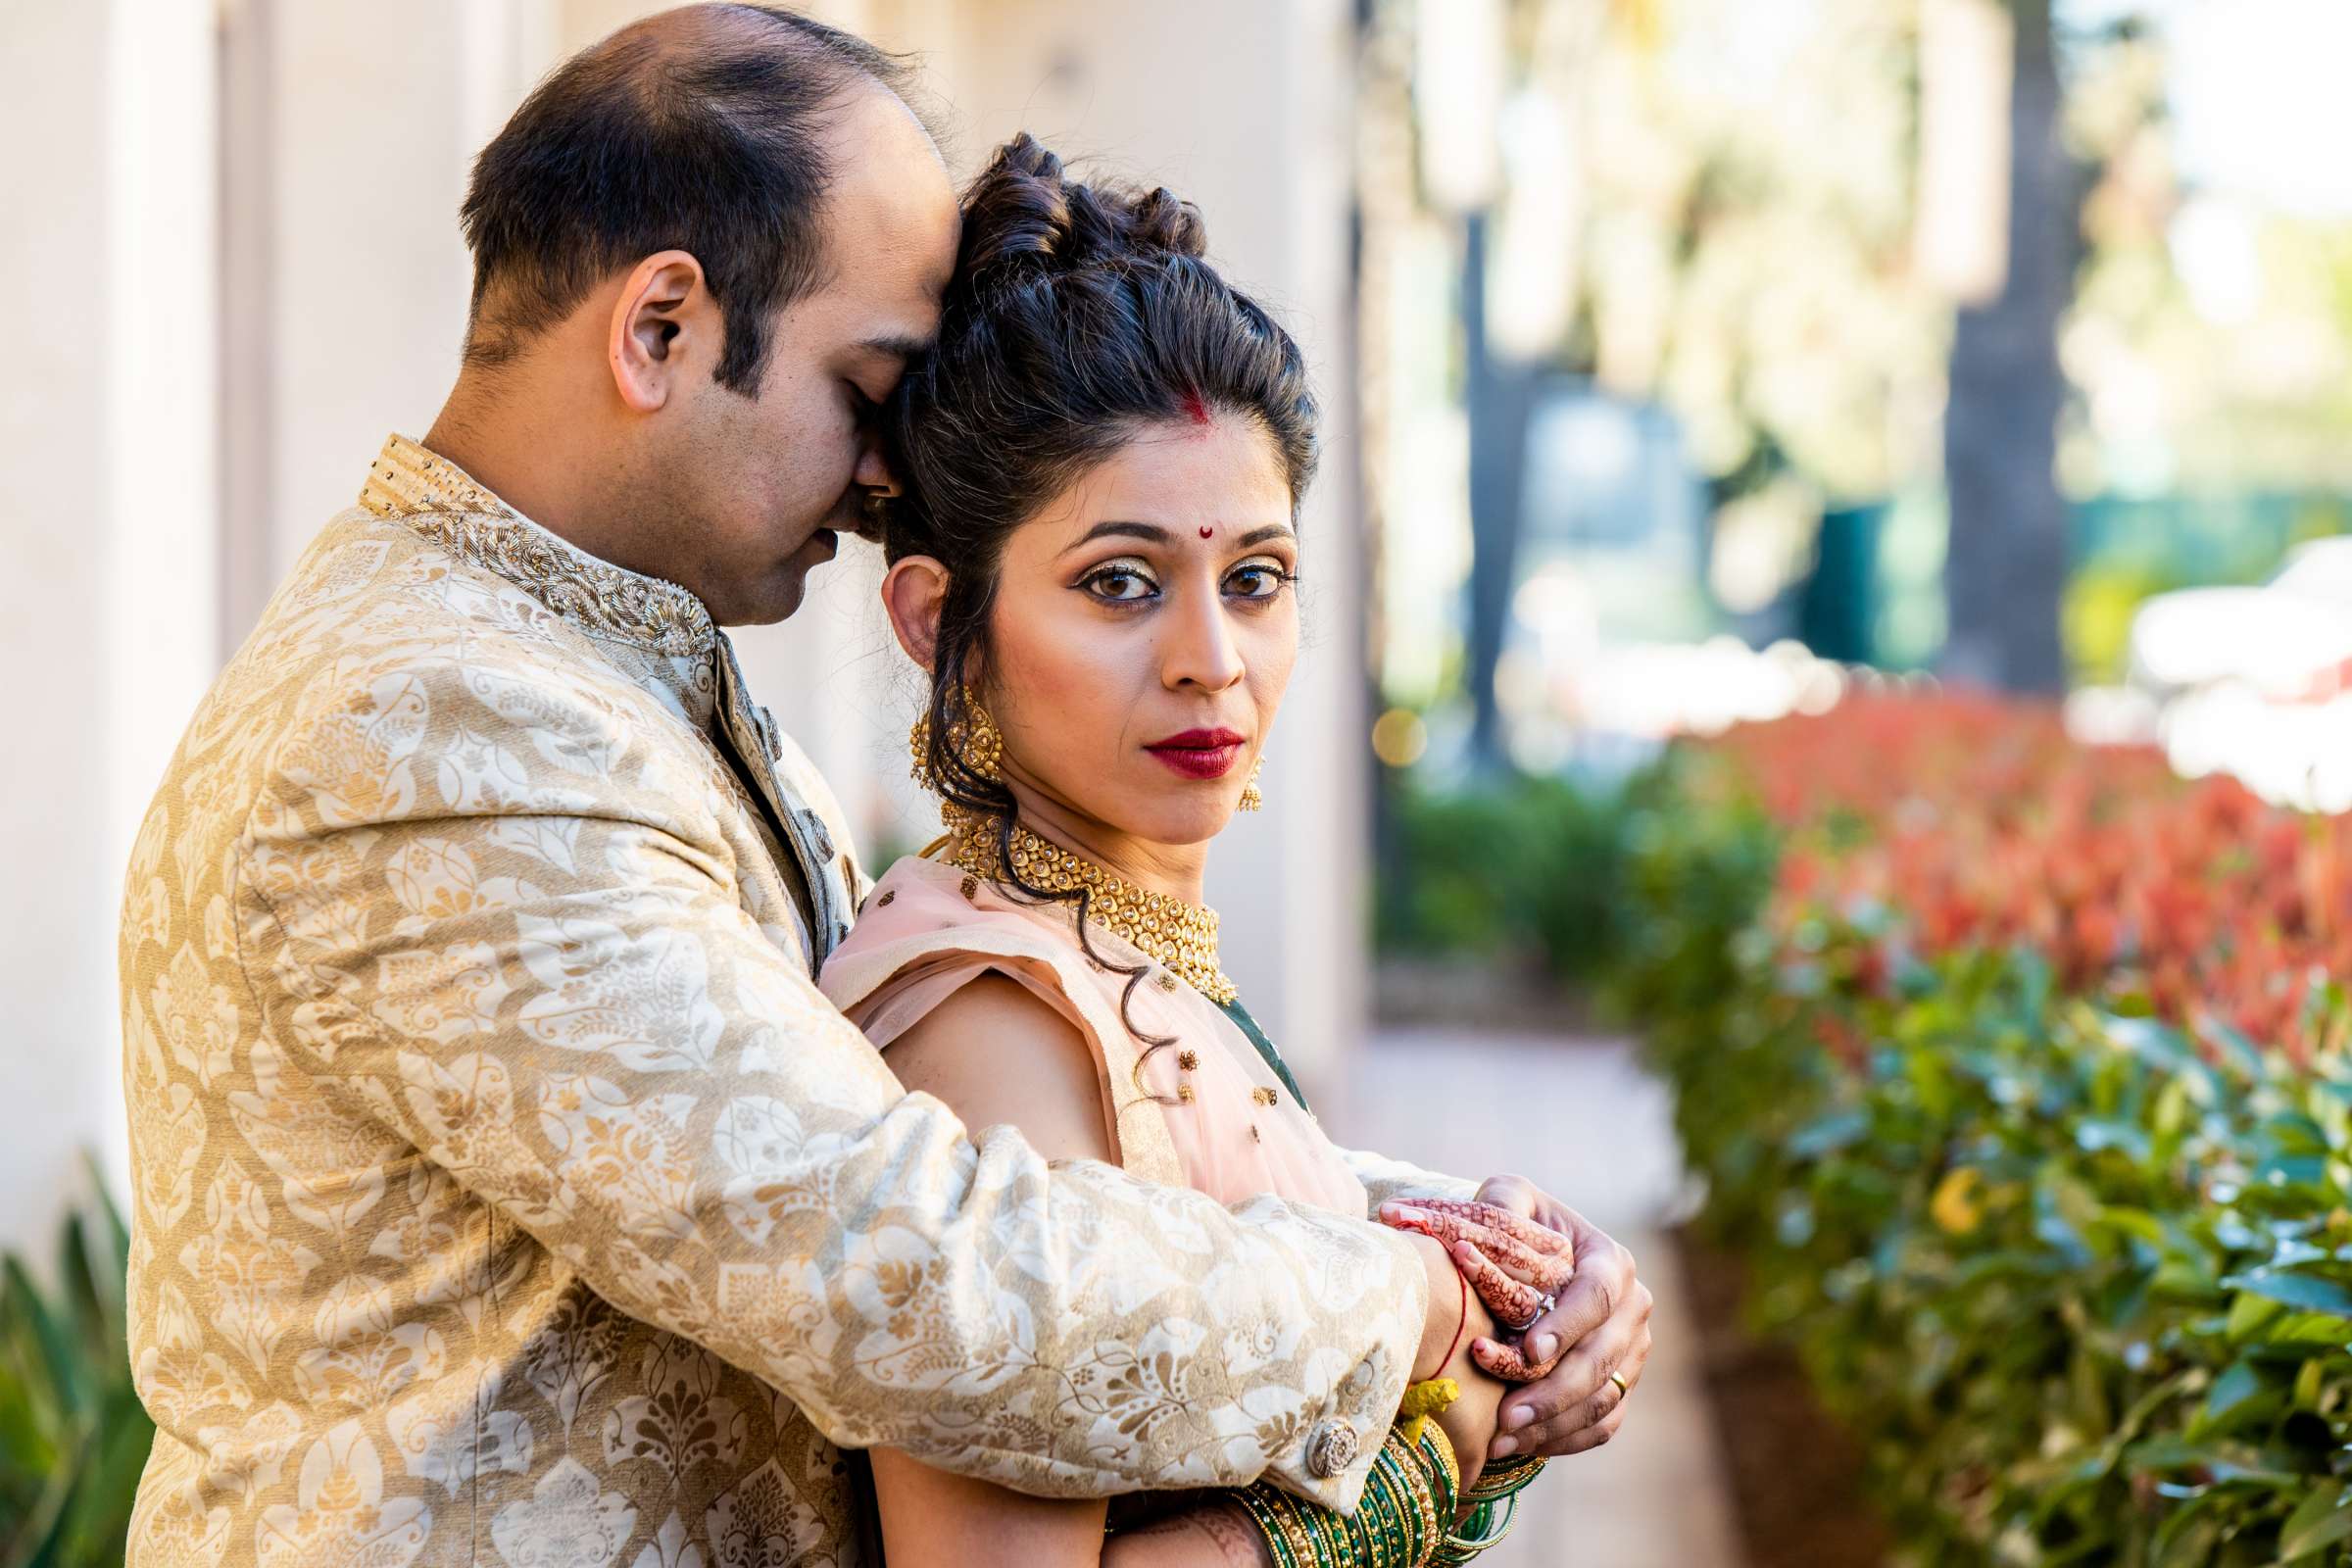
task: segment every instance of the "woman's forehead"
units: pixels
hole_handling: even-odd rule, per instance
[[[1060,538],[1052,548],[1063,549],[1105,520],[1127,520],[1158,526],[1183,540],[1199,541],[1199,528],[1207,527],[1217,536],[1290,522],[1293,506],[1284,466],[1272,441],[1253,420],[1222,415],[1205,427],[1178,424],[1155,425],[1140,432],[1081,477],[1033,520]]]

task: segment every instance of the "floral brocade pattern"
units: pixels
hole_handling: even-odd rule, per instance
[[[1316,1496],[1351,1499],[1362,1476],[1310,1477],[1302,1449],[1319,1422],[1376,1430],[1396,1403],[1423,1304],[1410,1251],[1361,1225],[1270,1204],[1247,1226],[1196,1194],[1136,1184],[1099,1166],[1052,1171],[1008,1139],[972,1146],[937,1102],[906,1099],[873,1051],[811,986],[812,923],[862,891],[847,856],[805,853],[848,840],[806,760],[741,708],[724,640],[685,591],[592,560],[395,441],[356,508],[319,535],[195,715],[138,835],[124,891],[121,965],[133,1172],[132,1365],[158,1431],[131,1527],[131,1564],[561,1564],[572,1568],[727,1568],[870,1561],[844,1447],[895,1444],[951,1468],[1053,1494],[1240,1483],[1266,1465]],[[722,740],[760,733],[768,756]]]

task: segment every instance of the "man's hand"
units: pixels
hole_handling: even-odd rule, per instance
[[[1513,1345],[1482,1338],[1472,1348],[1479,1365],[1503,1380],[1530,1384],[1505,1399],[1492,1459],[1521,1454],[1556,1456],[1586,1451],[1611,1440],[1622,1421],[1627,1395],[1640,1380],[1650,1351],[1651,1292],[1637,1280],[1632,1254],[1570,1208],[1518,1176],[1498,1176],[1482,1185],[1476,1199],[1570,1238],[1575,1270],[1553,1305],[1535,1319]],[[1519,1259],[1498,1257],[1491,1260],[1508,1274]],[[1624,1380],[1625,1391],[1609,1379],[1612,1371]]]

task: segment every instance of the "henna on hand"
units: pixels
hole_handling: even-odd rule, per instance
[[[1473,1340],[1469,1352],[1473,1362],[1489,1375],[1506,1383],[1524,1384],[1538,1381],[1549,1375],[1565,1353],[1565,1347],[1555,1347],[1549,1357],[1538,1360],[1529,1359],[1525,1344],[1483,1339]]]
[[[1272,1558],[1260,1533],[1241,1505],[1220,1498],[1112,1536],[1102,1553],[1105,1568],[1159,1568],[1180,1563],[1195,1568],[1213,1562],[1224,1568],[1270,1568]]]
[[[1473,1291],[1478,1295],[1499,1325],[1517,1331],[1533,1323],[1544,1306],[1544,1293],[1506,1274],[1475,1245],[1466,1241],[1453,1244],[1452,1256]]]
[[[1446,1245],[1474,1290],[1497,1321],[1515,1329],[1528,1326],[1576,1274],[1572,1239],[1495,1205],[1476,1200],[1418,1200],[1384,1204],[1379,1214],[1386,1224],[1427,1235]]]

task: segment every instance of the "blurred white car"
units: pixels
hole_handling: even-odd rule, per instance
[[[2321,701],[2340,691],[2352,669],[2352,536],[2313,541],[2296,548],[2270,580],[2260,586],[2193,588],[2155,596],[2138,609],[2130,635],[2130,681],[2162,700],[2228,682],[2242,683],[2271,701]]]

